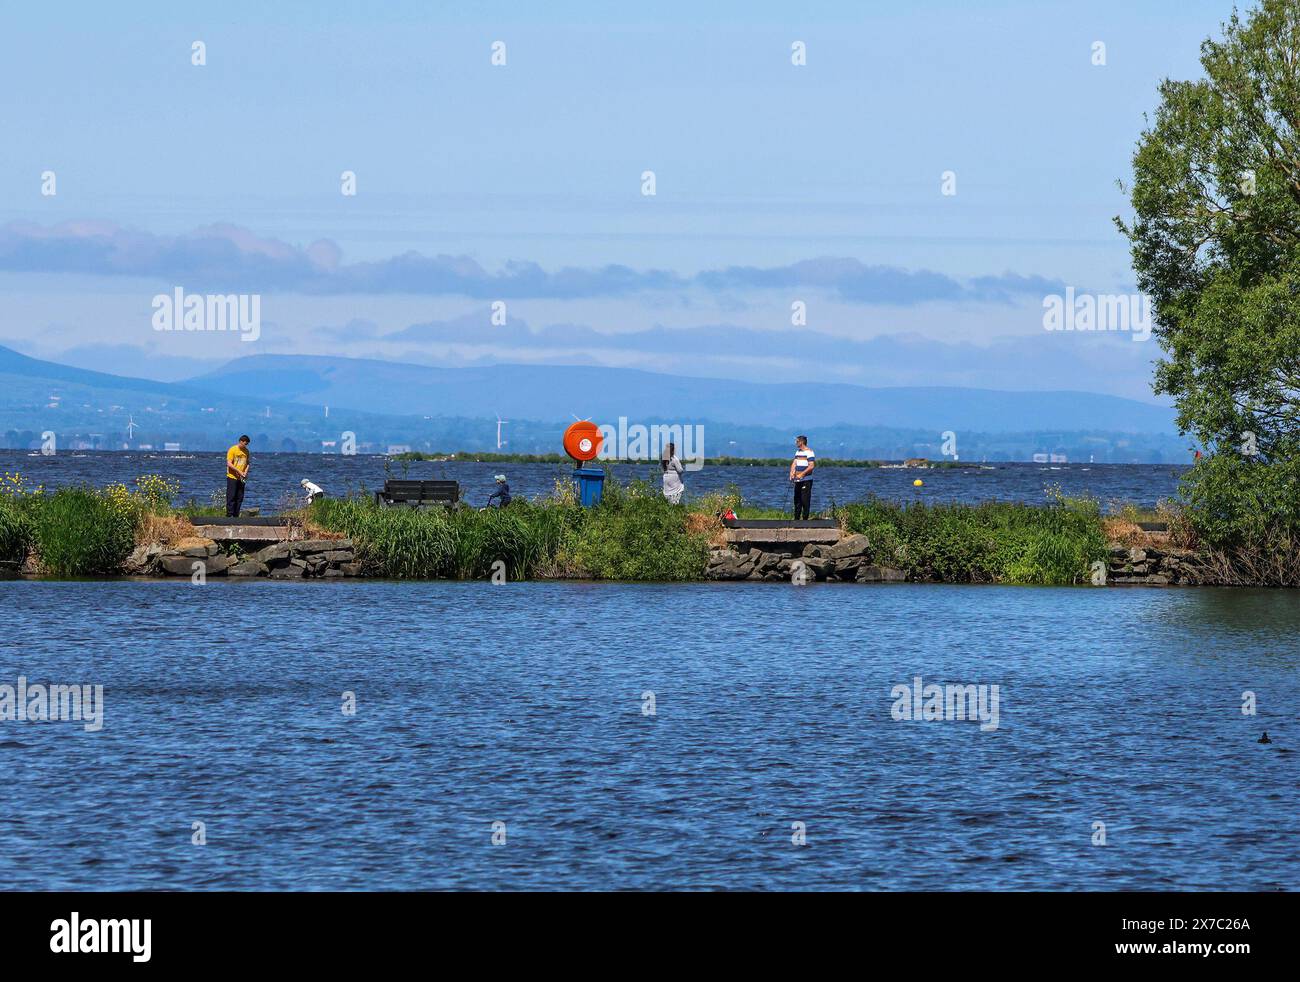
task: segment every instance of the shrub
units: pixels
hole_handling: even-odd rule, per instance
[[[635,482],[626,489],[618,488],[596,508],[584,513],[573,531],[564,553],[578,568],[594,578],[626,580],[692,580],[701,578],[707,560],[708,538],[704,532],[692,533],[687,526],[688,510],[665,501],[659,489],[641,482]]]
[[[64,487],[52,494],[43,495],[33,506],[32,532],[36,550],[43,568],[55,576],[80,576],[115,573],[133,548],[138,510],[133,503],[110,491],[101,493],[87,487]]]
[[[1217,549],[1259,551],[1289,551],[1293,543],[1300,541],[1300,461],[1278,461],[1270,463],[1228,453],[1203,457],[1183,479],[1182,490],[1187,504],[1186,517],[1198,539]]]
[[[1105,558],[1105,542],[1098,505],[1090,501],[1059,499],[1046,507],[1004,502],[987,502],[976,505],[911,503],[906,505],[872,499],[837,508],[837,515],[847,531],[866,535],[871,544],[868,555],[872,563],[902,569],[914,578],[956,582],[990,582],[1067,584],[1083,581],[1092,562]]]

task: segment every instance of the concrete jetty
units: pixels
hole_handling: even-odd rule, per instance
[[[276,517],[250,517],[246,518],[199,518],[192,521],[197,535],[217,542],[266,543],[284,542],[302,538],[303,534],[301,527],[291,524],[288,519]]]

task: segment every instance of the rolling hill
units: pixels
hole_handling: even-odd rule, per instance
[[[336,406],[383,414],[449,415],[530,420],[615,419],[723,422],[796,429],[830,425],[885,426],[906,429],[1005,432],[1030,430],[1096,430],[1125,433],[1168,434],[1176,433],[1173,409],[1113,396],[1073,391],[1020,392],[948,387],[868,388],[854,385],[817,383],[812,365],[808,381],[765,384],[731,380],[668,376],[638,370],[600,367],[503,365],[467,368],[444,368],[322,356],[257,355],[234,360],[216,371],[182,383],[192,389],[207,388],[286,402]]]

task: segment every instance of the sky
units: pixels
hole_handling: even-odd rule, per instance
[[[1199,77],[1198,46],[1232,12],[1227,2],[895,3],[244,3],[217,3],[4,3],[0,23],[0,343],[36,356],[126,374],[173,381],[250,353],[315,353],[444,365],[496,362],[623,365],[684,375],[880,385],[955,384],[1002,389],[1075,389],[1156,401],[1148,385],[1157,342],[1132,331],[1046,332],[1043,303],[1050,294],[1135,294],[1127,246],[1112,222],[1127,209],[1119,186],[1161,79]],[[173,292],[259,295],[259,333],[156,331],[153,299]],[[355,174],[355,194],[344,194],[344,172]]]

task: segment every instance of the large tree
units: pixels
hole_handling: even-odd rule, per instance
[[[1292,532],[1300,515],[1300,503],[1285,509],[1291,517],[1270,514],[1294,498],[1293,480],[1300,457],[1300,0],[1264,0],[1243,19],[1235,12],[1223,28],[1221,40],[1205,40],[1200,51],[1205,78],[1194,81],[1164,81],[1153,124],[1142,132],[1134,157],[1131,189],[1132,221],[1116,220],[1131,242],[1139,287],[1153,299],[1157,338],[1165,355],[1157,364],[1154,390],[1174,396],[1180,426],[1212,453],[1191,479],[1192,502],[1217,513],[1203,516],[1215,539],[1239,539],[1230,526],[1252,521],[1258,534],[1268,522]]]

